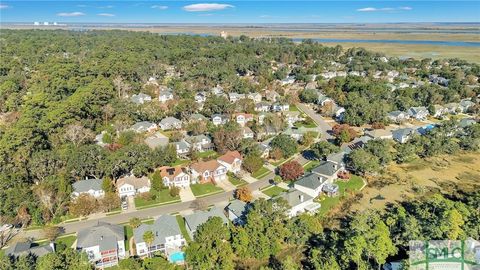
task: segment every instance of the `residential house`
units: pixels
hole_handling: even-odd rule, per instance
[[[227,179],[227,168],[216,160],[211,160],[209,161],[202,161],[191,164],[190,168],[192,180],[198,182],[202,183],[209,182],[214,182],[223,181]]]
[[[150,132],[154,131],[158,128],[157,125],[157,124],[150,122],[146,121],[142,121],[136,123],[129,128],[129,130],[135,131],[137,133]]]
[[[242,161],[243,161],[241,154],[237,151],[228,151],[223,155],[217,158],[217,161],[222,165],[226,167],[228,171],[235,173],[239,173],[241,170]]]
[[[210,218],[217,217],[221,218],[224,224],[228,224],[228,220],[221,209],[214,207],[213,206],[210,210],[206,211],[198,211],[184,217],[187,231],[192,238],[193,238],[196,231],[197,231],[198,227],[208,221]]]
[[[370,137],[373,139],[391,139],[393,138],[392,131],[388,129],[370,129],[366,131],[365,130],[365,135]]]
[[[182,127],[182,122],[178,119],[174,117],[166,117],[160,121],[159,125],[162,130],[181,129]]]
[[[397,129],[392,131],[392,136],[394,140],[401,143],[405,143],[410,137],[416,133],[415,129],[409,128],[400,128],[402,129]]]
[[[278,112],[283,111],[289,111],[289,104],[286,104],[276,103],[272,105],[272,111]]]
[[[194,98],[196,103],[201,104],[202,104],[206,101],[207,97],[207,94],[204,92],[200,92],[196,93],[196,94]]]
[[[236,225],[240,225],[244,224],[246,215],[248,210],[248,204],[240,200],[234,200],[229,203],[225,209],[226,210],[228,219],[234,224]]]
[[[462,113],[464,113],[468,112],[469,109],[475,105],[476,104],[469,99],[462,99],[459,104],[460,105],[460,109]]]
[[[336,73],[336,77],[346,77],[347,75],[346,71],[337,71]]]
[[[288,126],[293,127],[296,122],[302,121],[304,120],[301,116],[300,112],[298,111],[287,111],[282,113],[285,117],[288,124]]]
[[[138,105],[145,104],[143,103],[150,102],[152,100],[151,96],[148,95],[143,93],[138,93],[140,94],[136,94],[132,95],[130,99],[131,101],[132,102]]]
[[[193,149],[199,152],[203,152],[208,151],[213,149],[213,146],[212,139],[206,135],[201,134],[203,135],[189,136],[185,139],[185,140]]]
[[[321,93],[318,93],[317,104],[321,106],[325,106],[328,103],[332,103],[334,102],[333,99],[332,99]]]
[[[163,103],[174,99],[173,93],[171,89],[167,89],[159,92],[159,101]]]
[[[292,127],[294,128],[289,128],[283,132],[283,134],[288,135],[294,139],[298,141],[299,141],[303,138],[304,134],[308,131],[303,127],[298,128]]]
[[[55,252],[55,244],[51,243],[47,245],[40,245],[27,240],[28,241],[22,241],[14,243],[13,243],[5,250],[5,254],[9,256],[17,257],[24,256],[31,254],[38,258],[52,252]]]
[[[265,96],[268,101],[275,102],[279,101],[279,100],[281,97],[276,91],[272,90],[267,90],[265,94]]]
[[[184,188],[189,186],[190,184],[190,176],[186,168],[179,166],[169,167],[171,166],[163,166],[159,168],[158,169],[158,170],[162,179],[163,183],[164,186],[169,187],[180,187]]]
[[[134,196],[141,193],[149,192],[150,190],[151,185],[150,180],[148,177],[144,176],[140,178],[135,177],[133,174],[128,176],[124,177],[121,178],[116,181],[116,185],[118,194],[121,198],[129,196]]]
[[[348,144],[348,147],[353,150],[360,148],[363,148],[367,143],[369,141],[373,139],[373,137],[369,136],[363,136],[356,138]]]
[[[162,215],[156,219],[153,224],[142,224],[133,230],[133,237],[135,244],[136,255],[140,257],[148,256],[151,253],[159,252],[163,254],[168,258],[170,254],[181,251],[182,247],[186,246],[186,241],[182,234],[181,230],[175,217],[170,215]],[[152,243],[146,243],[144,239],[145,232],[152,232],[154,236]]]
[[[212,123],[217,126],[217,125],[221,125],[226,124],[229,119],[230,118],[226,115],[219,114],[215,114],[213,115],[212,116]]]
[[[324,161],[314,168],[313,168],[311,172],[323,177],[326,178],[326,182],[331,183],[336,179],[338,178],[338,173],[344,170],[346,170],[345,169],[342,163],[337,163],[329,161]]]
[[[424,120],[429,114],[428,110],[426,107],[422,106],[423,107],[412,107],[406,112],[410,115],[409,116],[418,120]]]
[[[175,145],[175,146],[178,158],[179,157],[186,157],[186,156],[190,151],[190,146],[186,141],[182,140],[182,141],[172,143]]]
[[[107,145],[108,144],[103,142],[104,134],[106,134],[106,131],[102,131],[101,133],[96,135],[95,138],[95,143],[100,146],[103,147]]]
[[[287,192],[282,193],[274,198],[274,200],[282,199],[285,200],[290,208],[287,211],[287,217],[294,217],[302,213],[307,212],[312,214],[319,210],[321,205],[319,203],[313,202],[313,197],[299,190],[295,189],[291,189]]]
[[[271,148],[268,143],[265,143],[263,142],[258,144],[258,148],[260,153],[260,156],[263,158],[267,158],[269,156]]]
[[[262,95],[260,93],[256,92],[252,93],[247,94],[247,98],[252,100],[256,103],[261,102],[262,100]]]
[[[242,137],[246,139],[248,138],[252,138],[253,139],[255,134],[254,133],[248,126],[244,126],[246,127],[242,127]]]
[[[447,87],[449,83],[449,80],[443,77],[441,77],[435,74],[431,74],[433,75],[429,75],[429,80],[433,83],[441,85]]]
[[[387,118],[393,122],[398,123],[400,123],[408,119],[409,117],[410,116],[406,113],[401,111],[396,110],[398,111],[394,111],[387,114]]]
[[[240,100],[241,99],[245,99],[246,97],[246,95],[245,94],[241,94],[233,92],[228,94],[230,102],[234,103]]]
[[[478,122],[475,119],[471,118],[464,118],[459,121],[459,127],[464,128],[465,128]]]
[[[333,113],[333,114],[337,120],[342,121],[346,110],[345,109],[345,108],[334,103],[334,105],[332,109]]]
[[[295,76],[289,76],[285,78],[280,81],[280,82],[282,86],[284,85],[293,84],[295,81]]]
[[[204,115],[196,113],[192,114],[191,114],[189,118],[189,121],[206,121],[208,120]]]
[[[94,264],[96,268],[104,268],[113,266],[118,264],[119,259],[125,258],[125,235],[123,226],[110,224],[108,223],[98,221],[96,225],[94,226],[79,230],[77,236],[76,248],[78,251],[85,252],[90,262]]]
[[[104,190],[102,188],[103,179],[87,179],[85,180],[81,180],[74,183],[73,184],[73,190],[72,195],[74,198],[77,197],[82,194],[88,194],[96,198],[102,198],[105,194]]]
[[[258,112],[266,112],[270,111],[271,105],[270,103],[266,102],[259,102],[255,104],[255,111]]]
[[[425,135],[426,134],[434,128],[435,128],[435,125],[433,124],[430,124],[417,128],[417,132],[421,135]]]
[[[307,194],[313,198],[317,197],[317,196],[321,193],[323,185],[327,182],[327,178],[322,176],[315,173],[310,173],[306,175],[297,180],[294,184],[294,188],[302,192]]]
[[[435,114],[434,112],[433,117],[440,117],[448,113],[448,109],[440,105],[436,104],[435,106],[434,104]]]
[[[233,116],[235,117],[235,121],[241,126],[245,126],[247,122],[253,121],[253,116],[252,114],[242,113],[237,113]]]
[[[218,85],[217,86],[212,88],[211,91],[212,94],[218,96],[224,95],[224,91],[223,87],[222,87]]]
[[[453,114],[457,114],[457,113],[462,111],[461,107],[459,103],[449,103],[444,106],[446,109],[448,113]]]
[[[265,125],[260,127],[257,133],[257,138],[262,138],[264,137],[277,135],[279,132],[271,125]]]
[[[328,155],[326,158],[327,161],[337,164],[342,167],[346,166],[345,165],[345,159],[348,154],[352,151],[351,149],[347,147],[348,148],[342,149],[342,151]]]
[[[263,125],[265,119],[269,114],[270,113],[262,112],[257,115],[257,120],[258,124]]]
[[[145,144],[147,144],[151,149],[155,149],[159,147],[165,147],[167,146],[169,142],[169,138],[159,132],[156,132],[156,133],[148,137],[144,140]]]

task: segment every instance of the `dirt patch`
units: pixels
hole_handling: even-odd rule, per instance
[[[375,208],[380,209],[384,208],[386,204],[398,202],[421,195],[429,193],[450,192],[460,188],[466,190],[472,190],[480,188],[480,156],[478,151],[474,153],[463,153],[451,156],[440,156],[423,160],[417,160],[410,163],[401,165],[393,164],[388,167],[383,175],[371,179],[363,191],[363,197],[358,203],[353,205],[353,210],[362,210],[368,208]]]

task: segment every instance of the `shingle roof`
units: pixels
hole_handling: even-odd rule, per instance
[[[281,194],[275,197],[275,199],[280,198],[282,198],[287,201],[287,202],[290,207],[294,207],[306,201],[313,199],[314,198],[298,190],[294,189],[291,189],[287,192],[281,193]],[[303,197],[303,202],[302,200]]]
[[[295,185],[297,185],[305,187],[311,189],[315,189],[319,187],[325,182],[326,178],[314,173],[311,173],[301,178],[295,182]]]
[[[172,180],[181,173],[184,172],[185,174],[185,169],[180,166],[171,167],[169,166],[163,166],[159,168],[158,168],[161,178],[166,177]]]
[[[178,119],[173,117],[167,117],[165,118],[160,121],[160,124],[164,124],[162,125],[169,124],[175,124],[180,123],[182,122]]]
[[[231,164],[233,163],[235,159],[242,159],[241,154],[237,151],[228,151],[223,155],[219,157],[218,156],[218,160],[224,161],[225,162]]]
[[[140,243],[144,242],[143,235],[148,231],[152,231],[155,236],[154,239],[153,245],[166,244],[165,238],[170,236],[181,235],[181,231],[175,217],[170,215],[161,215],[152,225],[146,224],[141,224],[138,228],[134,229],[134,239],[136,243]]]
[[[117,241],[122,241],[125,239],[123,226],[115,225],[103,222],[98,222],[95,226],[80,230],[77,237],[77,248],[81,249],[96,246],[100,246],[100,251],[110,250],[116,248]]]
[[[234,200],[230,202],[230,203],[227,207],[227,209],[231,211],[235,216],[240,217],[245,214],[247,206],[248,205],[244,202],[239,200]]]
[[[192,214],[184,217],[187,224],[191,231],[196,231],[198,227],[199,226],[207,221],[208,221],[209,218],[214,217],[220,217],[226,225],[229,222],[223,213],[219,208],[214,207],[207,211],[199,211]]]
[[[138,122],[131,126],[131,129],[137,130],[142,129],[146,130],[146,129],[150,128],[150,127],[155,125],[154,123],[146,121],[140,121],[142,122]]]
[[[182,150],[189,149],[190,147],[187,142],[183,141],[179,141],[181,142],[174,142],[174,143],[178,149]]]
[[[14,244],[5,251],[6,254],[14,256],[19,256],[26,255],[30,253],[36,255],[34,256],[40,257],[48,253],[50,253],[54,251],[50,245],[36,245],[30,242],[31,241],[27,241],[25,242],[18,242]]]
[[[134,186],[135,189],[138,189],[144,187],[150,187],[150,181],[148,177],[144,176],[140,178],[135,177],[134,175],[131,175],[118,179],[117,182],[116,181],[117,187],[123,186],[121,185],[128,184]]]
[[[191,168],[195,170],[197,172],[202,173],[208,170],[209,171],[213,171],[217,169],[218,167],[223,166],[216,160],[210,160],[205,162],[201,161],[196,163],[191,164]]]
[[[207,120],[207,119],[204,115],[196,113],[194,115],[193,113],[190,117],[190,120],[195,121],[200,121]]]
[[[324,175],[330,177],[334,175],[338,170],[338,165],[332,162],[329,161],[325,161],[316,167],[312,169],[312,172],[317,174]]]
[[[77,193],[87,192],[90,190],[102,190],[102,184],[103,180],[101,179],[88,179],[86,180],[81,180],[74,183],[73,186],[74,191],[79,192]]]
[[[408,136],[415,132],[415,130],[411,128],[404,128],[400,129],[397,129],[392,131],[392,133],[394,137],[403,137]]]

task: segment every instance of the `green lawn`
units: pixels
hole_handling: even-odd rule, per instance
[[[309,172],[314,168],[320,164],[320,161],[315,160],[311,160],[313,161],[310,161],[303,166],[305,172]]]
[[[299,110],[296,105],[290,105],[289,107],[289,111],[299,111]]]
[[[279,166],[282,165],[282,164],[292,160],[293,158],[293,156],[292,156],[288,158],[284,158],[279,160],[275,162],[270,163],[275,166]]]
[[[259,170],[251,174],[251,176],[258,179],[265,176],[271,172],[267,169],[267,168],[262,166]]]
[[[246,185],[247,184],[248,184],[245,180],[241,179],[238,177],[232,174],[229,174],[228,176],[228,180],[235,186],[237,187]]]
[[[216,151],[212,150],[208,151],[202,152],[197,153],[198,158],[202,158],[200,159],[207,158],[213,158],[211,159],[218,157],[218,153]]]
[[[319,211],[319,215],[323,216],[331,210],[335,205],[339,203],[341,199],[349,195],[350,191],[358,191],[364,184],[363,180],[360,176],[352,175],[351,179],[346,182],[339,180],[335,183],[339,185],[339,195],[335,197],[330,197],[322,195],[316,200],[321,203],[321,207]]]
[[[55,243],[60,244],[60,243],[64,244],[68,247],[71,247],[76,240],[77,239],[76,235],[70,235],[66,236],[60,237],[56,239]]]
[[[189,160],[177,159],[176,161],[171,164],[171,166],[185,165],[186,164],[190,161]]]
[[[205,196],[214,193],[218,193],[224,190],[220,188],[211,183],[206,183],[204,184],[194,184],[190,185],[192,191],[195,196],[198,197]]]
[[[315,128],[316,126],[315,122],[311,118],[307,116],[306,118],[305,116],[305,120],[298,122],[297,122],[293,125],[298,128],[302,127],[309,128]]]
[[[185,221],[181,215],[178,215],[176,216],[177,222],[183,235],[187,242],[191,242],[191,240],[190,236],[187,231],[185,223]]]
[[[132,236],[133,238],[133,231],[131,226],[130,226],[127,221],[126,225],[124,225],[124,232],[126,240],[125,243],[125,250],[128,251],[130,247],[129,242],[131,238]],[[145,224],[153,224],[154,220],[152,219],[148,219],[140,221]]]
[[[274,197],[280,194],[281,193],[286,191],[286,190],[280,187],[276,186],[272,186],[262,190],[263,193],[270,197]]]
[[[139,196],[135,197],[135,205],[137,209],[146,208],[161,204],[171,203],[175,202],[180,201],[180,197],[178,196],[172,197],[169,193],[169,189],[165,189],[157,192],[152,190],[151,193],[155,195],[156,196],[155,200],[146,200],[144,199]]]

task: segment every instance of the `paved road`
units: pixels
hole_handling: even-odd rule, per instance
[[[118,224],[128,222],[130,218],[137,217],[141,219],[151,218],[155,218],[161,215],[175,213],[194,208],[195,204],[195,201],[190,201],[188,202],[183,202],[160,206],[131,212],[127,212],[109,216],[102,216],[97,218],[93,217],[87,220],[58,225],[64,228],[66,234],[75,233],[82,229],[90,227],[96,224],[100,221],[114,224]],[[223,202],[227,202],[233,198],[233,191],[224,192],[199,199],[206,203],[206,205],[211,205]],[[274,178],[274,173],[271,172],[258,181],[248,184],[251,191],[260,189],[269,185],[269,180]],[[23,231],[16,237],[22,237],[27,238],[32,237],[36,239],[44,238],[42,230],[32,230],[30,231]]]
[[[330,139],[334,138],[330,135],[331,130],[331,126],[325,121],[321,115],[317,113],[310,107],[306,104],[302,103],[297,103],[297,107],[311,118],[312,118],[315,123],[316,123],[318,127],[318,131],[322,133],[321,139]]]

